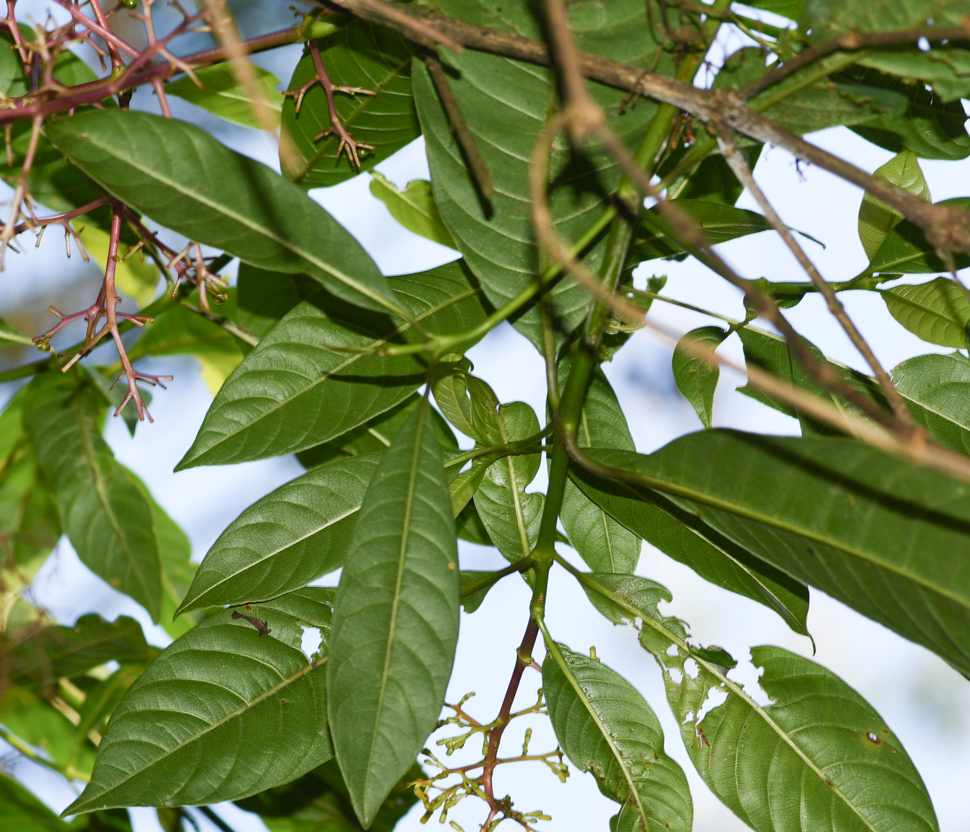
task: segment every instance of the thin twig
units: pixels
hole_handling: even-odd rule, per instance
[[[466,122],[449,84],[444,68],[436,55],[429,53],[426,57],[426,65],[451,128],[465,157],[469,169],[482,196],[487,200],[491,200],[495,192],[490,173],[473,134]]]
[[[897,419],[904,424],[913,424],[912,418],[901,397],[890,378],[849,316],[830,284],[823,277],[783,222],[758,185],[743,155],[739,152],[731,134],[718,135],[719,146],[733,172],[756,200],[771,224],[780,235],[807,274],[818,291],[825,299],[829,310],[869,366],[878,382]]]

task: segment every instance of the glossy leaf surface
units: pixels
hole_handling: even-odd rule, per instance
[[[50,125],[51,139],[69,161],[119,199],[163,225],[194,240],[223,250],[254,266],[290,273],[307,273],[347,302],[372,310],[394,308],[394,296],[378,268],[356,240],[323,209],[301,191],[268,168],[226,148],[213,137],[193,125],[148,114],[116,110],[86,112]],[[147,146],[159,150],[150,157],[140,151]]]
[[[264,601],[301,587],[342,566],[356,516],[381,457],[380,453],[371,453],[323,465],[269,493],[244,511],[217,539],[201,564],[190,589],[178,609],[178,613],[205,607]]]
[[[867,191],[864,195],[859,214],[859,236],[870,262],[880,249],[890,232],[904,218],[901,213]],[[919,165],[917,157],[912,151],[904,150],[874,172],[875,176],[882,177],[926,201],[931,201],[930,191]]]
[[[967,325],[970,320],[970,304],[957,283],[947,278],[940,277],[926,283],[911,285],[904,284],[882,291],[881,295],[891,315],[906,329],[929,343],[956,348],[967,348]]]
[[[333,590],[312,587],[242,611],[268,624],[270,633],[262,636],[245,618],[233,619],[231,610],[220,611],[170,645],[134,683],[114,713],[99,749],[92,778],[80,797],[64,811],[68,814],[118,806],[174,806],[206,804],[244,797],[298,777],[332,756],[325,711],[325,669]],[[305,626],[321,632],[322,644],[311,660],[299,650]]]
[[[610,827],[618,832],[637,830],[690,830],[692,826],[692,804],[686,778],[680,766],[665,754],[660,722],[645,700],[627,680],[601,662],[558,645],[558,656],[548,652],[542,666],[543,688],[551,721],[561,748],[578,769],[592,772],[601,791],[621,804],[621,811]]]
[[[176,470],[207,464],[225,464],[301,451],[336,438],[404,401],[426,379],[425,365],[415,356],[390,357],[353,351],[379,347],[390,339],[412,343],[425,339],[406,324],[399,330],[388,319],[348,307],[323,294],[296,305],[258,344],[225,383],[208,412],[196,439]],[[480,322],[487,315],[483,297],[460,262],[424,272],[390,279],[398,298],[427,330],[436,333],[462,332]]]
[[[161,582],[158,540],[150,504],[141,491],[133,474],[117,462],[101,435],[98,422],[103,406],[101,395],[76,372],[66,376],[55,374],[37,379],[31,384],[26,404],[25,420],[40,461],[48,477],[64,529],[82,562],[111,585],[144,606],[155,621],[158,617],[161,599]]]
[[[373,144],[374,150],[361,151],[361,170],[368,170],[418,137],[419,129],[411,95],[412,46],[394,30],[358,20],[318,42],[322,61],[334,85],[363,88],[376,95],[337,93],[334,102],[338,117],[357,142]],[[328,187],[356,176],[359,172],[344,153],[338,157],[339,138],[331,134],[316,139],[319,134],[331,127],[325,92],[318,83],[307,90],[298,114],[293,97],[287,97],[283,106],[282,132],[293,152],[280,157],[284,174],[305,188]],[[289,83],[288,90],[296,90],[316,76],[312,57],[308,52],[300,60]]]
[[[455,527],[440,453],[425,401],[383,457],[357,518],[337,593],[330,661],[327,672],[329,693],[328,710],[335,751],[356,813],[364,827],[369,826],[392,788],[411,765],[436,724],[451,671],[458,634],[459,584]]]
[[[909,359],[893,369],[892,376],[898,391],[908,399],[919,402],[921,408],[910,408],[915,421],[926,429],[937,441],[946,436],[946,446],[970,456],[970,359],[957,351],[949,355],[930,354]]]

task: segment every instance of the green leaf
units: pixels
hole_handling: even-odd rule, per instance
[[[967,348],[967,325],[970,320],[970,302],[956,282],[947,278],[940,277],[926,283],[913,285],[900,285],[879,291],[891,315],[906,329],[921,339],[930,343],[957,348]]]
[[[113,714],[99,748],[92,777],[81,796],[65,810],[64,815],[112,807],[197,805],[237,799],[295,779],[333,756],[325,718],[325,670],[333,590],[312,587],[243,611],[270,626],[266,636],[232,610],[218,612],[168,646],[131,687]],[[317,628],[324,640],[311,661],[299,650],[305,628]]]
[[[544,502],[544,495],[540,493],[526,493],[525,489],[535,477],[541,464],[541,453],[508,456],[498,460],[488,467],[480,485],[474,496],[475,506],[492,541],[505,558],[513,562],[529,555],[537,540]],[[498,411],[499,445],[522,440],[539,433],[538,418],[530,406],[522,402],[515,402],[501,406]]]
[[[436,365],[432,388],[436,403],[446,418],[455,428],[481,445],[488,446],[502,443],[497,414],[499,406],[498,398],[487,383],[471,374],[472,364],[468,359],[462,357],[452,361],[444,360]]]
[[[231,64],[225,63],[192,70],[198,85],[188,75],[165,86],[166,94],[176,96],[228,121],[255,129],[264,129],[264,125],[256,115],[250,92],[246,86],[240,85]],[[277,88],[281,81],[270,72],[250,63],[256,85],[262,96],[264,104],[272,111],[278,126],[282,109],[282,98]]]
[[[205,557],[176,615],[190,610],[221,605],[264,601],[301,587],[342,566],[358,511],[381,457],[381,453],[371,453],[322,465],[271,492],[248,508],[220,535]]]
[[[0,773],[0,815],[9,829],[14,829],[18,832],[66,832],[75,830],[79,824],[68,824],[58,819],[57,815],[22,785],[7,775]],[[15,52],[11,52],[15,60],[20,61]],[[0,73],[4,67],[0,62]],[[0,48],[0,55],[5,51]]]
[[[970,359],[958,352],[947,355],[933,354],[915,357],[900,364],[892,371],[893,379],[899,393],[909,400],[917,402],[921,407],[909,409],[915,421],[927,430],[934,439],[964,455],[970,456]]]
[[[91,613],[83,616],[72,627],[62,626],[45,627],[6,651],[9,661],[7,666],[11,681],[20,686],[53,685],[61,677],[72,679],[110,661],[127,662],[148,662],[157,652],[146,643],[141,627],[134,619],[123,615],[113,622],[106,621],[97,614]]]
[[[460,54],[448,53],[450,86],[493,180],[495,193],[487,203],[480,195],[423,63],[415,63],[413,85],[415,102],[425,138],[435,199],[444,222],[493,305],[499,308],[532,284],[540,270],[539,248],[533,236],[528,176],[531,152],[549,117],[557,94],[555,70],[467,49]],[[608,3],[573,3],[569,8],[569,20],[577,48],[645,69],[667,72],[673,60],[655,41],[642,0],[614,0]],[[598,149],[576,154],[568,141],[556,141],[550,162],[550,210],[560,236],[575,241],[593,224],[604,208],[606,197],[618,187],[622,173],[608,154]],[[544,22],[527,0],[509,0],[498,5],[468,0],[442,0],[437,6],[445,15],[534,38],[545,38]],[[611,126],[626,145],[634,148],[656,112],[656,104],[644,98],[631,108],[623,107],[624,92],[595,83],[587,84],[589,92],[606,113]],[[581,322],[588,304],[588,292],[570,280],[560,280],[548,294],[559,340]],[[534,300],[512,322],[541,351],[542,338],[538,305]],[[603,261],[603,244],[587,254],[584,263],[595,272]]]
[[[61,535],[60,519],[38,459],[31,446],[25,442],[4,459],[0,457],[0,560],[0,566],[4,571],[0,590],[5,594],[17,591],[28,583],[57,543]]]
[[[401,35],[390,29],[359,20],[318,41],[322,61],[334,85],[363,88],[377,95],[335,93],[334,104],[338,117],[357,142],[375,145],[374,149],[361,153],[361,169],[355,168],[343,154],[338,158],[339,137],[332,134],[317,141],[316,136],[330,128],[329,110],[324,90],[317,83],[306,92],[298,115],[292,96],[283,103],[282,136],[293,152],[280,155],[284,174],[305,188],[328,187],[356,176],[362,170],[369,170],[418,137],[420,132],[411,92],[412,47]],[[294,71],[288,89],[297,90],[316,76],[311,54],[306,52]]]
[[[160,618],[160,624],[172,638],[178,638],[198,623],[200,617],[188,616],[177,621],[174,620],[180,602],[187,592],[193,580],[197,567],[191,560],[192,551],[190,541],[185,533],[154,500],[151,500],[153,515],[158,536],[162,571],[162,598]]]
[[[90,731],[102,731],[109,718],[139,674],[142,668],[122,665],[113,673],[85,692],[84,700],[78,711],[79,722],[76,728],[75,743],[77,748],[87,739]]]
[[[783,16],[793,20],[797,21],[801,13],[803,0],[748,0],[744,5]]]
[[[543,690],[552,724],[561,748],[577,768],[593,774],[601,791],[623,806],[610,828],[615,832],[661,829],[689,831],[692,827],[692,804],[687,780],[680,766],[664,753],[662,730],[658,719],[645,700],[627,680],[599,661],[573,652],[563,645],[547,644],[549,650],[542,666]]]
[[[383,452],[392,445],[394,438],[416,409],[420,407],[421,395],[415,392],[402,403],[363,424],[328,442],[298,453],[297,458],[304,467],[308,469],[333,461],[375,452]],[[432,418],[442,448],[457,448],[457,441],[447,422],[435,411]]]
[[[859,214],[859,236],[868,257],[871,262],[891,231],[903,218],[902,213],[866,191],[863,197]],[[927,201],[931,201],[930,191],[920,168],[917,157],[912,151],[905,150],[875,171],[873,175],[886,179],[913,194]]]
[[[328,711],[335,750],[356,814],[365,828],[369,826],[395,783],[413,764],[416,756],[435,727],[451,671],[458,634],[459,584],[455,527],[438,444],[429,417],[428,400],[403,429],[384,456],[360,509],[337,592],[328,679]]]
[[[287,273],[307,273],[345,301],[372,310],[396,309],[394,296],[381,273],[357,241],[319,205],[270,169],[232,151],[195,125],[140,112],[121,110],[102,110],[83,113],[49,124],[50,139],[72,164],[130,207],[194,241],[216,247],[252,265]],[[146,148],[164,149],[164,153],[145,153]]]
[[[766,218],[757,213],[717,202],[683,198],[677,198],[671,202],[679,207],[704,230],[705,234],[712,243],[719,243],[772,229]],[[680,256],[685,254],[684,249],[669,237],[644,224],[640,224],[631,246],[631,256],[639,261]],[[650,209],[656,215],[656,209]]]
[[[22,334],[0,318],[0,347],[19,344],[19,345],[34,346],[31,338]]]
[[[866,85],[889,89],[902,94],[908,99],[906,110],[900,117],[882,116],[849,128],[854,132],[871,142],[895,153],[909,149],[921,158],[932,159],[961,160],[970,155],[970,139],[964,126],[967,118],[961,101],[943,102],[938,95],[919,84],[908,83],[898,78],[869,69],[852,68],[845,75]]]
[[[871,706],[848,685],[824,667],[778,647],[753,647],[752,662],[764,671],[758,681],[772,703],[763,709],[732,684],[727,690],[727,700],[697,719],[713,685],[723,692],[725,686],[703,667],[695,679],[683,672],[675,684],[669,672],[665,676],[669,700],[682,729],[685,745],[699,773],[718,798],[755,831],[837,829],[868,830],[902,828],[937,831],[938,825],[928,793],[901,743]]]
[[[937,653],[961,672],[970,673],[970,574],[951,568],[969,546],[970,513],[962,485],[940,474],[893,458],[850,439],[769,437],[717,430],[685,436],[648,457],[617,451],[589,451],[594,458],[646,478],[651,487],[662,489],[674,504],[797,581],[813,585],[878,622]]]
[[[453,249],[457,247],[450,233],[444,225],[434,199],[430,182],[426,180],[411,180],[403,191],[378,172],[373,171],[370,187],[371,194],[382,201],[396,221],[411,232]]]
[[[714,394],[719,378],[719,368],[713,359],[709,362],[695,353],[698,349],[714,351],[726,336],[725,331],[717,326],[701,327],[686,334],[677,345],[673,353],[672,366],[675,381],[678,389],[691,405],[706,429],[712,429],[713,405]]]
[[[719,154],[705,157],[694,170],[672,182],[668,190],[668,199],[693,200],[718,203],[732,206],[738,201],[744,189],[723,156]],[[668,154],[658,169],[658,175],[664,177],[678,165],[690,150],[690,147],[681,147]],[[762,145],[739,148],[749,166],[753,170],[760,156]]]
[[[893,227],[872,258],[869,271],[887,274],[912,273],[930,273],[950,270],[950,266],[938,254],[935,247],[927,241],[922,229],[906,219]],[[962,252],[953,252],[953,267],[959,269],[970,266],[970,255]],[[941,201],[938,205],[950,205],[965,209],[970,208],[970,198],[963,197]]]
[[[941,3],[936,0],[897,0],[876,4],[861,0],[841,3],[827,2],[806,2],[800,22],[801,31],[811,31],[810,42],[815,43],[849,32],[880,32],[932,27],[959,27],[965,11],[961,3]],[[881,51],[877,46],[859,58],[859,64],[907,79],[931,84],[937,94],[947,101],[970,95],[970,55],[961,41],[950,41],[923,52],[915,43],[908,47],[891,46]]]
[[[241,809],[258,814],[271,832],[364,832],[353,813],[347,788],[335,759],[316,768],[290,784],[274,788],[237,802]],[[416,762],[401,779],[399,786],[387,798],[370,827],[370,832],[391,832],[398,822],[418,800],[412,790],[404,787],[427,776]]]
[[[959,402],[952,397],[959,396],[959,386],[962,382],[961,359],[954,356],[920,356],[902,364],[893,371],[898,390],[915,422],[928,430],[935,441],[961,454],[970,455],[970,422],[964,417]],[[810,379],[807,373],[792,357],[786,341],[777,335],[747,326],[737,330],[744,346],[746,361],[792,383],[796,387],[826,398],[861,418],[870,418],[850,404],[834,397]],[[810,350],[856,392],[882,408],[889,408],[877,380],[825,357],[811,344],[807,343]],[[773,399],[748,384],[738,391],[801,421],[803,434],[836,433],[833,429],[815,422],[780,400]]]
[[[299,303],[309,298],[320,290],[320,284],[305,275],[289,274],[267,271],[242,263],[238,269],[235,320],[261,339],[282,317]]]
[[[691,512],[683,510],[659,493],[598,479],[574,469],[570,477],[581,491],[615,520],[672,558],[688,566],[702,578],[715,585],[760,603],[779,614],[793,631],[807,636],[808,588],[762,560],[750,551],[717,531]]]
[[[567,480],[559,516],[570,543],[593,571],[633,573],[639,560],[642,542],[638,536],[612,518],[571,482]],[[635,445],[621,407],[605,375],[597,368],[592,374],[583,405],[577,437],[580,447],[606,447],[635,451]],[[565,357],[559,361],[557,368],[561,390],[565,386],[572,364],[570,357]]]
[[[241,360],[243,353],[236,339],[215,322],[186,307],[177,306],[162,312],[153,323],[147,325],[143,334],[129,350],[129,358],[133,361],[144,356],[183,355],[232,357]]]
[[[476,584],[492,576],[495,572],[477,571],[469,571],[461,570],[461,605],[466,613],[473,613],[480,607],[489,591],[495,586],[495,581],[484,588],[468,591]]]
[[[143,495],[133,474],[115,460],[99,429],[99,419],[104,407],[100,393],[78,373],[67,375],[55,373],[33,380],[25,406],[25,420],[40,462],[48,477],[63,527],[82,562],[111,585],[144,606],[154,620],[158,620],[161,595],[159,546],[150,503]]]
[[[302,451],[338,437],[404,401],[426,379],[425,365],[415,356],[390,357],[347,350],[375,349],[399,332],[404,343],[424,341],[425,336],[406,325],[398,330],[386,318],[350,308],[321,293],[295,307],[263,338],[225,383],[209,410],[196,439],[176,470],[207,464],[226,464]],[[417,274],[390,279],[400,303],[431,333],[458,333],[483,321],[487,313],[480,290],[472,283],[469,272],[458,262]]]

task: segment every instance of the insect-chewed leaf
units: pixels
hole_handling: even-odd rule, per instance
[[[335,751],[358,818],[366,829],[398,779],[410,766],[436,724],[451,671],[458,634],[459,610],[459,579],[454,521],[440,451],[430,419],[430,406],[426,399],[383,457],[359,513],[337,593],[328,680],[328,710]]]
[[[614,451],[590,450],[590,456],[644,478],[644,482],[662,488],[673,504],[703,521],[707,526],[798,581],[813,585],[909,639],[928,647],[962,672],[970,673],[970,569],[953,569],[953,564],[970,560],[970,511],[962,484],[932,470],[889,457],[866,445],[848,439],[771,437],[717,430],[683,436],[648,457]]]
[[[101,743],[91,780],[80,797],[64,811],[66,815],[112,807],[198,805],[237,799],[289,781],[333,757],[326,719],[325,665],[331,618],[332,589],[308,588],[247,609],[235,618],[229,609],[215,614],[168,646],[130,688],[112,716]],[[304,628],[316,628],[322,636],[322,645],[310,660],[300,649]],[[246,619],[247,615],[269,628],[266,635]]]
[[[225,464],[301,451],[338,437],[404,401],[425,380],[424,364],[414,356],[383,356],[372,353],[347,351],[375,349],[395,336],[412,343],[426,338],[406,324],[399,330],[385,317],[346,306],[321,292],[290,310],[248,355],[220,389],[193,444],[175,470],[207,464]],[[460,333],[479,323],[488,314],[483,296],[464,264],[460,261],[424,272],[390,279],[399,300],[431,333]]]
[[[340,137],[335,134],[314,138],[331,127],[327,97],[318,83],[308,90],[297,115],[294,97],[288,97],[283,105],[282,132],[291,149],[290,153],[281,153],[281,166],[285,175],[305,188],[328,187],[354,177],[362,170],[369,170],[418,137],[420,132],[411,92],[412,46],[398,32],[358,19],[318,42],[322,61],[334,85],[367,89],[376,95],[337,93],[334,102],[338,117],[358,143],[374,144],[374,149],[360,154],[361,168],[357,169],[344,154],[338,155]],[[308,51],[297,64],[288,87],[294,91],[316,76],[313,57]]]
[[[353,526],[367,487],[381,458],[381,453],[371,453],[325,464],[269,493],[244,511],[217,539],[200,566],[191,587],[176,614],[199,608],[266,600],[298,588],[342,566]]]
[[[158,540],[151,505],[133,474],[117,462],[99,430],[98,421],[104,405],[101,395],[79,372],[68,375],[50,374],[32,381],[25,405],[25,421],[40,462],[48,476],[64,529],[82,562],[111,585],[144,606],[155,621],[158,617],[161,599],[161,581]]]
[[[85,112],[49,125],[50,138],[69,161],[113,195],[159,223],[197,242],[211,245],[255,266],[288,273],[305,273],[320,281],[328,290],[352,304],[372,310],[396,310],[395,296],[374,262],[355,239],[303,191],[268,168],[234,152],[194,125],[145,113],[117,109]],[[159,148],[159,154],[144,154],[144,147]]]
[[[781,648],[764,646],[752,648],[753,663],[764,670],[758,681],[773,703],[762,709],[735,684],[725,685],[703,666],[695,679],[682,671],[676,683],[665,673],[669,702],[681,724],[685,745],[699,773],[721,801],[757,832],[813,832],[820,829],[845,830],[910,829],[928,832],[939,829],[932,804],[919,774],[900,743],[875,710],[847,684],[824,667]],[[727,694],[727,699],[697,719],[713,687]]]
[[[549,650],[542,666],[543,688],[551,721],[560,745],[571,761],[582,770],[592,772],[601,791],[623,805],[611,828],[615,832],[674,830],[689,832],[692,826],[692,802],[684,771],[664,751],[662,730],[658,719],[643,697],[627,680],[599,661],[573,652],[562,645],[547,645]]]
[[[497,308],[533,284],[540,262],[539,248],[533,236],[528,179],[531,152],[549,117],[549,107],[556,94],[554,70],[466,49],[462,54],[449,53],[447,61],[458,72],[448,77],[450,86],[492,178],[496,193],[486,202],[479,193],[424,64],[416,61],[412,72],[415,103],[425,137],[435,199],[444,222],[492,302]],[[612,0],[608,3],[573,3],[568,12],[578,48],[635,66],[663,72],[673,61],[655,40],[642,0]],[[556,143],[550,163],[550,209],[557,228],[566,239],[579,240],[601,213],[605,194],[613,192],[622,177],[618,166],[606,152],[573,153],[568,142]],[[541,20],[528,0],[511,0],[495,5],[471,0],[443,0],[437,5],[445,15],[534,38],[544,37]],[[591,82],[590,93],[603,108],[615,132],[634,147],[656,111],[655,103],[645,100],[624,111],[621,91]],[[547,294],[557,325],[557,340],[579,325],[588,304],[588,293],[573,281],[561,281]],[[541,350],[542,334],[538,305],[534,303],[516,315],[513,325]],[[602,261],[604,246],[600,245],[587,255],[584,262],[595,272]],[[650,13],[661,14],[657,6]]]

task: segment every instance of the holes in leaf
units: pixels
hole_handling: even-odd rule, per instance
[[[698,679],[700,672],[699,666],[695,660],[689,657],[683,664],[683,673],[692,680]]]
[[[727,692],[718,687],[712,687],[708,689],[707,694],[703,703],[697,714],[695,722],[699,724],[709,712],[725,703],[728,697]]]
[[[923,52],[928,52],[930,49],[930,44],[927,38],[921,36],[917,43],[919,49]]]
[[[303,632],[301,642],[301,651],[305,654],[309,661],[313,661],[321,646],[322,642],[322,635],[319,628],[300,625]]]
[[[870,743],[874,745],[880,745],[881,741],[879,737],[873,732],[868,732],[865,736]]]
[[[679,656],[679,650],[676,644],[671,644],[666,651],[666,655],[673,658]]]
[[[684,675],[682,671],[678,668],[668,668],[668,674],[673,684],[680,685],[683,681]]]

